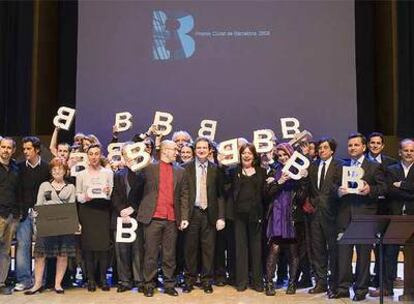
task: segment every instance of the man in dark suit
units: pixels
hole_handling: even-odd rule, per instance
[[[317,144],[317,148],[320,159],[313,162],[309,169],[309,176],[310,180],[309,187],[309,198],[313,209],[310,215],[310,223],[312,239],[311,245],[312,249],[313,265],[315,273],[316,283],[315,287],[309,290],[309,293],[314,294],[323,293],[328,291],[328,271],[331,273],[329,283],[330,293],[334,292],[336,288],[335,284],[337,272],[336,262],[337,253],[336,236],[336,221],[338,205],[338,196],[337,191],[341,183],[342,162],[333,157],[336,150],[337,145],[334,139],[330,138],[321,138]]]
[[[397,160],[393,158],[382,153],[385,146],[385,141],[384,136],[382,133],[378,132],[372,132],[368,137],[368,151],[367,156],[369,160],[375,161],[383,165],[384,169],[393,164],[397,163]]]
[[[379,132],[372,132],[368,137],[368,150],[367,155],[368,159],[381,164],[386,172],[389,166],[397,163],[397,160],[384,154],[383,151],[385,146],[385,142],[384,135]],[[370,286],[379,287],[379,255],[378,248],[376,247],[374,248],[375,260],[374,275]],[[379,209],[378,214],[385,215],[387,214],[387,205],[385,196],[382,196],[378,198],[379,200]]]
[[[347,166],[363,168],[364,173],[362,178],[363,186],[355,194],[350,192],[348,187],[341,186],[338,190],[340,201],[337,222],[338,232],[343,233],[349,224],[353,216],[358,215],[375,215],[378,211],[378,197],[383,196],[386,192],[387,188],[383,169],[381,165],[375,162],[368,160],[365,155],[366,147],[366,138],[359,133],[348,136],[348,153],[351,159],[343,164]],[[338,245],[338,282],[337,291],[331,294],[329,298],[338,298],[349,297],[349,288],[352,282],[352,258],[354,245]],[[365,299],[368,292],[369,280],[370,253],[372,245],[355,245],[357,253],[357,273],[353,288],[355,292],[353,299],[355,301],[361,301]]]
[[[181,190],[182,181],[184,173],[184,169],[175,164],[176,157],[178,153],[177,146],[173,141],[165,140],[160,144],[160,162],[151,164],[142,170],[142,175],[143,179],[140,192],[141,198],[137,218],[138,222],[142,223],[144,227],[144,269],[143,273],[145,282],[144,285],[144,295],[148,297],[152,297],[154,293],[155,283],[157,272],[158,259],[161,248],[162,265],[162,269],[164,277],[164,293],[173,296],[177,296],[178,294],[174,287],[175,283],[174,273],[176,265],[176,251],[177,225],[181,222],[180,211],[181,203],[187,200],[186,196],[186,192]]]
[[[414,141],[410,139],[405,139],[400,142],[399,154],[401,161],[388,167],[386,173],[386,178],[389,191],[387,196],[385,214],[392,215],[401,215],[405,214],[410,215],[414,215],[414,169],[412,169],[412,165],[414,162]],[[385,277],[384,284],[385,288],[384,293],[387,296],[393,296],[393,283],[397,265],[399,245],[384,245],[384,269]],[[377,298],[380,294],[380,290],[378,289],[369,293],[372,296]]]
[[[183,292],[187,293],[191,292],[196,281],[198,273],[198,259],[199,247],[201,248],[201,280],[203,289],[205,293],[213,293],[212,282],[214,267],[214,261],[216,230],[221,230],[225,227],[224,214],[224,205],[221,174],[216,165],[208,161],[208,157],[211,147],[211,143],[209,139],[204,137],[200,137],[194,142],[196,159],[186,166],[183,184],[183,190],[188,193],[188,199],[187,204],[182,206],[181,215],[182,216],[181,229],[186,229],[185,236],[184,250],[185,266],[185,285],[183,288]]]
[[[122,152],[125,162],[125,167],[119,170],[114,176],[114,185],[111,198],[113,211],[111,225],[116,234],[117,218],[121,217],[124,223],[130,223],[130,218],[136,218],[139,200],[138,195],[139,188],[142,181],[141,173],[131,171],[130,166],[131,162],[125,153],[125,149],[128,144],[133,144],[133,142],[126,142],[123,147]],[[124,292],[131,289],[134,284],[137,284],[138,289],[141,293],[143,290],[143,272],[144,244],[143,227],[140,222],[136,231],[136,238],[134,242],[130,243],[116,242],[115,244],[116,262],[118,278],[118,285],[117,292]]]

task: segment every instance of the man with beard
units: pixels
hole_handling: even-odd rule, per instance
[[[11,295],[13,289],[5,286],[5,281],[7,277],[10,264],[10,249],[12,239],[19,221],[19,208],[16,197],[18,182],[18,168],[11,158],[16,149],[15,141],[11,138],[4,137],[0,141],[0,223],[0,294],[7,295]]]

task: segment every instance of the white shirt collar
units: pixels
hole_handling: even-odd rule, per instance
[[[408,167],[404,165],[404,163],[402,161],[400,162],[402,167],[403,168],[405,177],[407,177],[409,171],[413,164],[412,162]]]
[[[333,158],[332,156],[326,160],[325,161],[321,159],[319,166],[322,167],[323,165],[323,163],[325,163],[325,167],[327,170],[327,166],[328,168]]]
[[[38,161],[37,163],[33,165],[27,160],[26,161],[26,165],[27,167],[31,167],[33,169],[40,165],[41,161],[41,157],[39,155]]]
[[[207,160],[203,163],[199,161],[198,157],[197,159],[196,157],[195,162],[196,167],[200,167],[202,165],[206,168],[208,167],[208,163],[209,161]]]

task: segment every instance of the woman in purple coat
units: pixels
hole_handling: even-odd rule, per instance
[[[275,289],[273,285],[273,280],[280,251],[281,246],[287,246],[289,253],[289,283],[285,294],[294,294],[296,291],[296,284],[298,273],[299,262],[298,251],[298,244],[295,237],[295,219],[301,204],[304,198],[304,192],[305,186],[303,180],[292,180],[287,173],[281,171],[283,167],[294,152],[293,148],[288,143],[282,143],[276,146],[277,157],[279,165],[276,169],[274,181],[267,186],[267,194],[271,199],[271,204],[269,207],[268,218],[267,235],[269,247],[266,263],[266,295],[271,296],[275,295]]]

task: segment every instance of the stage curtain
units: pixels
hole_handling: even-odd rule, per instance
[[[1,1],[0,4],[0,134],[12,136],[29,134],[30,128],[30,110],[31,88],[31,71],[32,55],[33,33],[33,3],[30,1]]]
[[[397,11],[398,23],[397,27],[398,35],[398,106],[397,135],[401,137],[413,137],[414,133],[414,80],[414,3],[410,1],[397,1]]]

